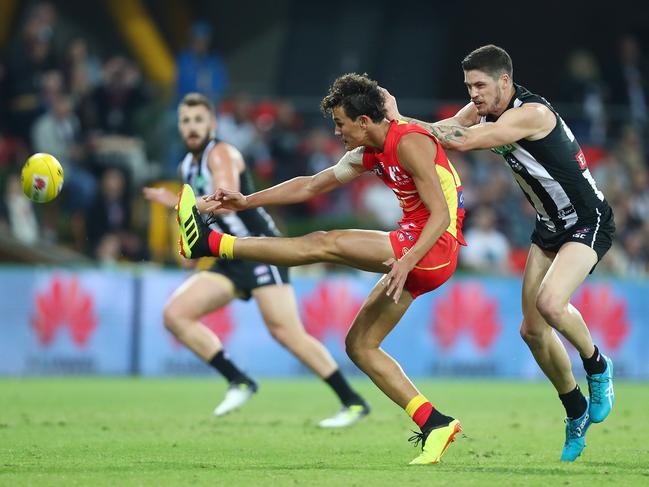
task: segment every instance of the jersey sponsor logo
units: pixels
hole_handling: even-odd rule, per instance
[[[507,153],[504,157],[506,161],[509,165],[512,170],[516,172],[520,172],[523,170],[523,166],[511,153]]]
[[[409,175],[402,174],[400,167],[394,166],[388,166],[389,175],[389,179],[391,180],[398,186],[409,184],[412,180]]]
[[[382,165],[383,164],[376,164],[372,169],[375,175],[382,178],[384,175],[384,169]]]
[[[575,156],[575,157],[579,164],[579,166],[582,171],[586,169],[587,167],[587,162],[582,150],[580,150]]]
[[[504,156],[514,151],[515,148],[513,144],[508,144],[502,146],[496,147],[491,149],[491,151],[497,154]]]

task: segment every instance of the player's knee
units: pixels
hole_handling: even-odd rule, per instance
[[[536,326],[532,323],[524,319],[520,328],[520,333],[521,337],[530,348],[537,348],[542,344],[544,337],[545,332],[541,326]]]
[[[173,302],[166,304],[163,311],[163,320],[165,328],[176,336],[181,330],[183,325],[183,318],[182,314],[178,308]]]
[[[362,360],[363,354],[363,348],[360,343],[359,340],[352,335],[348,334],[345,340],[345,350],[349,358],[358,366]]]
[[[293,338],[291,330],[288,327],[284,326],[280,323],[268,321],[266,323],[270,333],[274,340],[275,340],[280,344],[285,347],[289,347]]]
[[[543,318],[552,326],[556,328],[558,327],[565,312],[566,304],[563,300],[558,297],[547,292],[540,292],[536,300],[536,308]]]
[[[309,234],[309,236],[312,241],[308,247],[309,249],[309,256],[314,262],[329,261],[334,257],[340,255],[339,238],[342,232],[334,230],[335,231],[320,231]]]

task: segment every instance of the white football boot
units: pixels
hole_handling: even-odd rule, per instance
[[[256,383],[233,383],[227,390],[223,400],[214,410],[213,414],[216,416],[222,416],[231,412],[243,406],[257,391],[258,387]]]
[[[353,425],[367,415],[370,411],[369,407],[365,404],[355,404],[357,405],[343,406],[334,416],[325,419],[319,422],[319,426],[322,428],[344,428]]]

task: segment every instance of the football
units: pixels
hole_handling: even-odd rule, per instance
[[[28,198],[37,203],[45,203],[53,200],[60,192],[62,188],[64,180],[64,172],[62,167],[58,160],[52,155],[45,153],[37,153],[28,158],[21,171],[21,179],[23,191]]]

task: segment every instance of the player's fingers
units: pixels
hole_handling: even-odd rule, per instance
[[[394,258],[390,258],[383,262],[383,266],[384,265],[391,267],[393,266],[393,264],[397,261]]]

